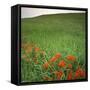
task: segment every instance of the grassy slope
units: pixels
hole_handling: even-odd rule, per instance
[[[22,31],[22,43],[33,43],[37,45],[37,47],[39,47],[43,50],[47,52],[47,59],[50,59],[54,54],[58,52],[62,53],[63,58],[64,57],[69,54],[71,54],[75,56],[77,56],[78,60],[81,63],[79,64],[83,64],[85,59],[85,44],[84,46],[85,42],[85,14],[83,13],[76,13],[78,14],[72,13],[74,14],[62,14],[48,15],[44,15],[34,18],[32,18],[22,19],[21,25]]]

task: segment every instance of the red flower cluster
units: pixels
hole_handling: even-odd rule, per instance
[[[60,58],[61,56],[60,52],[59,54],[58,52],[55,56],[50,59],[50,62],[54,62]]]
[[[85,72],[86,71],[82,70],[79,66],[75,73],[75,79],[77,79],[81,77],[81,78],[85,77]]]
[[[63,72],[61,71],[55,71],[54,73],[56,76],[58,81],[59,80],[60,80],[63,74]]]
[[[71,61],[75,61],[76,59],[76,57],[72,55],[69,55],[65,58],[67,58],[67,60]]]
[[[72,70],[70,70],[67,77],[67,80],[72,80],[73,79],[72,74]]]
[[[48,61],[47,63],[46,61],[43,65],[44,70],[45,69],[48,69],[49,65]]]
[[[60,67],[65,67],[66,66],[66,62],[63,60],[61,60],[58,65]]]
[[[46,61],[46,59],[45,56],[47,55],[46,52],[41,50],[39,47],[36,47],[34,46],[33,48],[32,46],[29,45],[24,45],[24,46],[22,46],[25,49],[25,54],[22,55],[21,58],[27,61],[33,60],[35,64],[38,64],[39,63],[39,59],[41,57],[41,59],[40,60],[42,60],[45,63],[41,64],[42,68],[44,68],[44,70],[47,70],[47,72],[49,72],[50,74],[53,74],[54,73],[55,76],[53,78],[47,75],[42,78],[47,81],[47,80],[54,80],[54,79],[60,80],[63,79],[64,76],[66,78],[66,80],[72,80],[72,79],[80,79],[80,78],[85,78],[85,70],[82,69],[81,67],[79,67],[76,70],[73,70],[74,67],[74,63],[78,63],[78,61],[76,61],[76,56],[73,55],[69,55],[64,58],[62,57],[61,53],[56,53],[54,56],[50,58],[50,60]],[[34,50],[35,53],[33,53],[33,55],[30,57],[30,55],[27,55],[27,53],[30,53],[32,51],[32,47]],[[42,55],[38,58],[39,55]],[[28,59],[31,58],[31,59]],[[64,73],[65,70],[65,73]],[[29,56],[29,58],[28,57]],[[79,65],[77,64],[77,65]],[[77,67],[77,66],[76,66]]]

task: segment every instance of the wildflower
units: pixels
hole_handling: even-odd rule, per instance
[[[85,77],[85,71],[83,70],[81,70],[80,75],[80,77]]]
[[[68,64],[68,68],[71,69],[72,69],[72,64]]]
[[[56,76],[57,80],[60,80],[63,74],[63,72],[61,71],[55,71],[54,73]]]
[[[71,70],[68,74],[67,79],[68,80],[72,80],[72,72]]]
[[[59,53],[58,52],[55,56],[50,59],[50,62],[54,62],[61,57],[61,54]]]
[[[54,62],[58,59],[56,57],[52,57],[50,60],[50,62]]]
[[[57,59],[61,57],[61,54],[59,53],[58,52],[55,56]]]
[[[48,69],[49,65],[48,61],[47,63],[46,61],[43,65],[44,70],[45,69]]]
[[[66,66],[66,62],[63,60],[59,62],[58,65],[60,67],[65,67]]]
[[[75,74],[75,79],[82,78],[80,77],[84,78],[85,76],[85,71],[83,70],[79,67],[76,71]]]
[[[72,55],[69,55],[65,58],[67,58],[67,60],[71,61],[75,61],[76,59],[76,57]]]

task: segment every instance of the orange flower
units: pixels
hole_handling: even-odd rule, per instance
[[[70,71],[67,77],[67,80],[72,80],[72,71]]]
[[[58,59],[56,57],[52,57],[50,60],[50,62],[54,62]]]
[[[63,74],[63,72],[61,71],[56,71],[54,72],[57,78],[57,80],[60,80]]]
[[[78,70],[76,70],[75,75],[75,79],[78,79],[80,76],[80,71]]]
[[[58,52],[55,56],[57,59],[61,57],[61,54],[59,53]]]
[[[83,70],[79,67],[76,71],[75,74],[75,79],[77,79],[81,77],[85,77],[85,71]]]
[[[72,69],[72,64],[68,64],[68,68],[71,69]]]
[[[40,51],[40,48],[36,47],[35,49],[35,53],[36,52]]]
[[[66,60],[75,61],[76,59],[76,57],[72,55],[68,55],[66,58],[68,59]]]
[[[63,60],[59,62],[58,66],[61,67],[65,67],[66,66],[66,62]]]
[[[61,57],[61,54],[59,53],[58,52],[55,56],[50,59],[50,62],[54,62]]]
[[[45,69],[48,69],[49,65],[48,61],[47,63],[46,61],[43,65],[44,70]]]
[[[85,71],[83,70],[81,70],[80,75],[80,77],[85,77]]]

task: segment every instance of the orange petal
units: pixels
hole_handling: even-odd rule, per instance
[[[59,53],[58,52],[55,56],[57,59],[61,57],[61,54]]]
[[[56,57],[52,57],[50,60],[50,62],[54,62],[58,59]]]
[[[76,57],[72,55],[68,55],[66,58],[68,59],[66,60],[75,61],[76,59]]]
[[[58,81],[59,80],[60,80],[63,74],[63,72],[61,71],[55,71],[54,73],[56,76]]]
[[[48,69],[49,65],[48,61],[47,63],[46,61],[43,65],[44,70],[45,69]]]
[[[72,64],[68,64],[68,68],[72,69]]]
[[[67,80],[72,80],[72,71],[70,71],[67,77]]]
[[[60,67],[65,67],[66,66],[66,62],[63,60],[59,62],[58,65]]]

